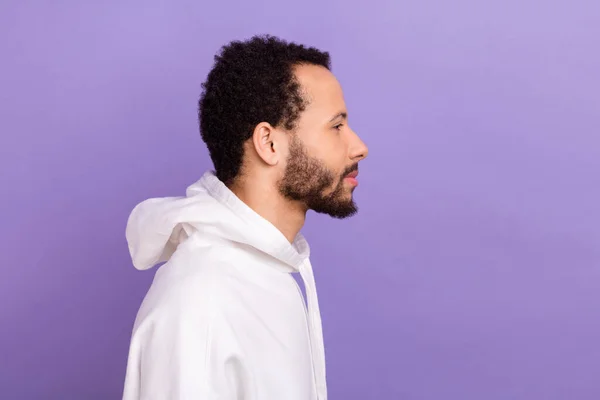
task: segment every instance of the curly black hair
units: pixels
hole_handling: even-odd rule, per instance
[[[257,124],[267,122],[276,127],[284,127],[289,130],[293,129],[300,113],[306,108],[306,100],[302,97],[299,84],[294,75],[292,67],[303,64],[317,65],[330,69],[330,57],[328,52],[324,52],[315,48],[285,41],[270,35],[253,37],[245,41],[234,41],[222,47],[214,59],[215,63],[206,80],[202,85],[203,91],[200,97],[198,113],[201,135],[208,148],[218,178],[226,184],[231,184],[240,173],[244,152],[244,142],[250,139]]]

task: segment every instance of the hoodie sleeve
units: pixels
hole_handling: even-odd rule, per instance
[[[199,300],[196,293],[184,289],[161,297],[160,301],[155,301],[151,292],[141,308],[132,337],[127,369],[123,400],[218,400],[256,399],[249,389],[249,376],[230,325],[225,317],[213,303],[211,296],[204,296]]]

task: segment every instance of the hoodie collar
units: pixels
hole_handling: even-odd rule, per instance
[[[308,243],[302,234],[299,232],[291,244],[279,229],[257,213],[241,200],[221,181],[216,176],[214,171],[207,171],[196,184],[189,187],[187,191],[187,197],[193,197],[197,192],[197,185],[203,187],[208,193],[212,197],[217,201],[228,208],[247,224],[249,227],[256,227],[257,234],[261,236],[254,245],[260,250],[272,256],[293,269],[289,272],[298,272],[303,262],[309,258],[310,250]]]

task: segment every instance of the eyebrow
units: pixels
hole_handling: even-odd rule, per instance
[[[329,124],[330,123],[341,117],[343,120],[347,119],[347,113],[345,112],[341,112],[337,114],[334,117],[329,120]]]

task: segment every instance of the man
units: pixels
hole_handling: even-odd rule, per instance
[[[268,36],[228,44],[222,48],[208,77],[199,104],[200,130],[215,167],[189,188],[185,197],[150,199],[138,205],[131,214],[126,233],[133,262],[136,268],[145,269],[166,261],[158,271],[137,315],[132,336],[123,398],[127,400],[210,399],[279,400],[322,400],[327,399],[323,340],[316,288],[309,258],[309,247],[300,233],[308,209],[338,218],[349,217],[358,211],[351,194],[357,185],[358,163],[367,156],[367,148],[349,126],[341,87],[330,70],[330,54]],[[292,274],[298,271],[304,282],[308,308]]]

